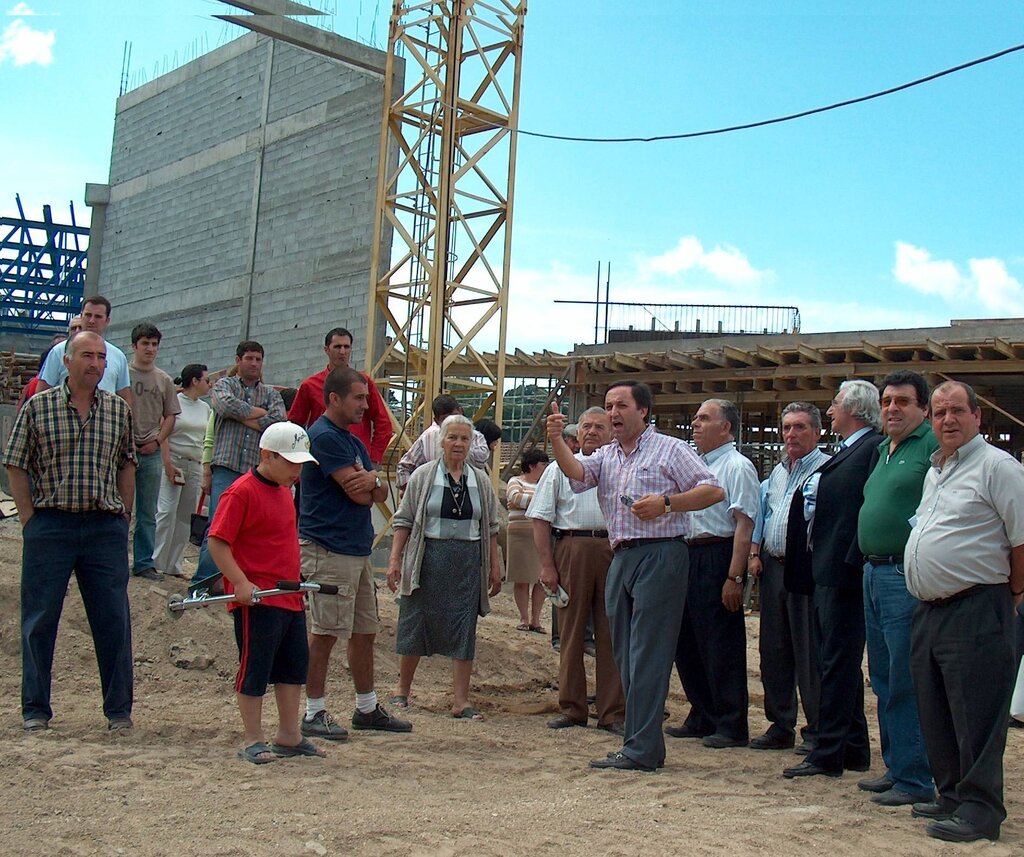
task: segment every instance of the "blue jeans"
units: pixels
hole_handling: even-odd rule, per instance
[[[75,573],[92,634],[100,673],[104,713],[108,719],[130,716],[133,702],[133,671],[131,629],[128,598],[127,522],[123,517],[105,512],[74,513],[43,509],[35,512],[23,530],[23,556],[21,586],[22,710],[24,719],[53,717],[50,702],[52,665],[58,626],[71,574]]]
[[[901,791],[930,800],[935,792],[919,720],[916,698],[910,670],[911,625],[913,613],[918,601],[907,590],[903,564],[876,565],[865,563],[863,580],[866,633],[870,683],[876,695],[882,754],[894,786]]]
[[[209,503],[209,521],[212,523],[220,497],[225,490],[237,479],[243,474],[219,465],[214,465],[211,469],[211,489]],[[199,555],[196,572],[192,580],[192,584],[215,576],[220,572],[210,556],[208,549],[208,537],[204,536]]]
[[[163,468],[160,450],[148,454],[137,453],[137,463],[135,483],[135,503],[132,574],[154,568],[155,532],[155,521],[159,491]]]

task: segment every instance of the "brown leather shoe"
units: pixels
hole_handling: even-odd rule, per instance
[[[558,715],[547,723],[548,728],[555,729],[560,729],[572,727],[586,727],[586,721],[579,721],[575,720],[563,713]]]

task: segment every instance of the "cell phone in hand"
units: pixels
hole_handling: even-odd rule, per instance
[[[624,494],[620,496],[620,500],[625,506],[630,507],[635,503],[634,498],[630,497]]]

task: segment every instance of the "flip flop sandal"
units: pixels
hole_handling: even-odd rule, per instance
[[[531,626],[527,623],[521,623],[516,626],[516,630],[526,632],[528,632],[532,630]]]
[[[266,754],[273,753],[270,747],[264,742],[256,742],[237,752],[237,758],[259,765],[276,761],[276,755],[269,758],[260,758],[261,755]]]
[[[389,698],[389,705],[392,707],[402,709],[409,707],[408,697],[404,695],[397,695]]]
[[[273,743],[270,749],[276,756],[284,758],[295,757],[314,757],[325,758],[327,754],[307,739],[303,738],[298,745],[290,746]]]
[[[544,627],[537,625],[529,625],[528,629],[530,632],[542,634],[546,633]]]
[[[451,714],[454,719],[459,719],[477,721],[482,721],[484,718],[483,714],[477,709],[468,706],[460,712]]]

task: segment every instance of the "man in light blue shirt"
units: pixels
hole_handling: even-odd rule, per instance
[[[106,347],[107,356],[105,371],[97,387],[110,393],[119,395],[130,405],[134,405],[131,390],[131,384],[127,360],[123,352],[108,341]],[[111,304],[105,297],[94,295],[86,298],[81,311],[82,329],[95,333],[102,337],[110,321]],[[67,341],[54,345],[49,353],[39,374],[38,392],[60,385],[68,374],[63,358]]]
[[[811,600],[810,596],[786,591],[784,583],[784,565],[789,511],[794,493],[800,489],[806,479],[828,459],[828,455],[817,448],[821,434],[821,413],[815,405],[794,401],[784,408],[782,414],[782,434],[785,456],[770,474],[764,506],[765,516],[761,542],[752,541],[748,569],[760,582],[760,638],[761,674],[765,695],[765,714],[771,725],[766,733],[751,740],[750,748],[762,750],[780,750],[794,747],[797,715],[797,688],[807,723],[800,752],[810,752],[816,729],[820,687]]]
[[[745,624],[743,610],[743,592],[752,533],[760,512],[760,492],[756,467],[736,449],[735,438],[740,417],[736,405],[726,399],[709,399],[700,406],[692,423],[694,441],[704,461],[726,492],[725,499],[707,508],[690,513],[691,534],[687,540],[690,556],[686,603],[682,615],[675,664],[691,709],[680,727],[668,726],[664,732],[673,737],[702,739],[704,746],[717,749],[748,745],[748,705]]]

